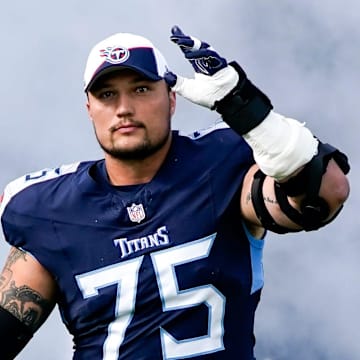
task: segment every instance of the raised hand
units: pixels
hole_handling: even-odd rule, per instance
[[[173,90],[185,98],[195,103],[208,108],[213,109],[216,102],[221,100],[235,88],[239,80],[239,75],[237,71],[207,43],[192,36],[186,35],[183,32],[177,25],[172,28],[171,41],[178,45],[186,58],[191,64],[195,72],[194,78],[190,79],[177,75],[171,72],[166,73],[164,77],[166,81]]]
[[[185,58],[189,60],[193,67],[196,73],[200,73],[211,76],[228,65],[226,59],[220,56],[209,44],[198,39],[196,37],[185,35],[182,31],[177,25],[172,28],[172,35],[170,38],[174,43],[178,45],[183,52],[185,56]]]

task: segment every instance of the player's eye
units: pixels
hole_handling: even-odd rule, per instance
[[[101,92],[98,95],[99,98],[102,99],[106,99],[110,98],[114,96],[114,92],[110,90],[105,90]]]
[[[149,87],[144,85],[142,86],[138,86],[135,91],[138,93],[147,93],[145,92],[149,91]]]

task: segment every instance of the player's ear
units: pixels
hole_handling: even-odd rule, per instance
[[[87,99],[85,104],[89,118],[92,120],[90,105],[88,96],[87,95]]]
[[[169,93],[170,109],[171,115],[173,115],[175,111],[176,105],[176,94],[175,92],[170,90]]]

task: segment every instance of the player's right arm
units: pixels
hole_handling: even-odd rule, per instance
[[[21,351],[31,338],[34,333],[45,321],[55,306],[57,289],[55,281],[49,272],[35,259],[31,255],[20,249],[12,247],[10,251],[0,276],[0,358],[4,360],[12,360]]]
[[[316,230],[332,221],[340,211],[349,194],[349,184],[346,174],[351,170],[346,155],[331,145],[320,141],[304,124],[294,119],[286,117],[274,111],[270,99],[249,80],[244,70],[235,62],[228,63],[226,59],[220,56],[209,44],[194,37],[185,34],[176,25],[172,30],[171,40],[179,46],[186,58],[192,64],[195,74],[193,79],[188,79],[170,72],[165,75],[165,79],[172,90],[194,103],[217,111],[228,125],[247,142],[251,149],[256,163],[248,172],[243,182],[240,203],[242,216],[251,227],[255,235],[262,234],[264,228],[277,233],[284,233],[304,230],[308,231]]]

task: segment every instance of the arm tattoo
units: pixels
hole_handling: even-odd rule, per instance
[[[7,310],[26,325],[30,327],[34,333],[38,329],[45,320],[52,309],[52,304],[41,296],[41,294],[25,285],[17,287],[14,280],[12,280],[13,273],[10,267],[19,260],[27,261],[26,256],[26,252],[15,248],[12,248],[5,264],[4,269],[0,277],[0,306]]]
[[[9,268],[20,258],[27,262],[26,257],[26,252],[22,250],[16,248],[12,248],[5,264],[5,268]]]
[[[25,285],[18,287],[16,286],[14,281],[12,281],[9,288],[3,292],[0,301],[0,306],[7,310],[35,332],[47,317],[52,308],[50,302],[43,298],[39,293]]]
[[[276,204],[278,203],[276,199],[272,199],[268,196],[264,197],[264,202],[266,202],[272,204]]]
[[[247,205],[252,201],[251,192],[248,192],[246,195],[246,203]]]
[[[276,199],[272,199],[268,196],[264,196],[263,198],[265,203],[266,202],[272,204],[276,204],[278,203]],[[248,204],[252,201],[252,197],[250,191],[248,194],[247,192],[246,199],[246,204]]]
[[[0,276],[0,290],[3,286],[4,288],[8,282],[7,279],[8,278],[5,274],[5,268],[2,275],[1,273]]]
[[[22,250],[15,248],[11,248],[10,254],[9,255],[6,261],[2,274],[0,274],[0,289],[5,288],[5,287],[9,282],[11,278],[13,273],[11,269],[11,267],[17,260],[22,259],[23,261],[27,261],[26,257],[26,253]]]

